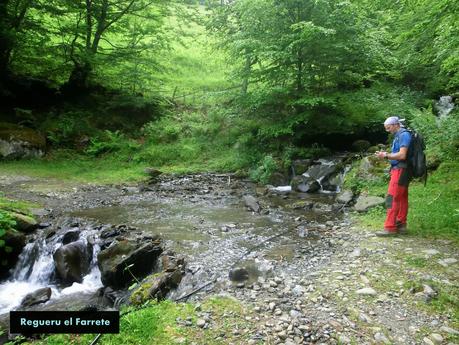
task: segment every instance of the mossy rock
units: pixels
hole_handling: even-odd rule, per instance
[[[44,149],[46,145],[46,138],[36,131],[30,128],[23,127],[16,125],[8,123],[0,123],[0,139],[10,142],[12,141],[23,142],[28,146],[33,147],[39,149]]]
[[[34,230],[38,227],[38,224],[36,220],[32,217],[23,214],[11,212],[11,216],[13,217],[16,222],[16,228],[18,231],[25,232],[30,232]]]

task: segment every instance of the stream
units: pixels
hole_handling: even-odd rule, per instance
[[[157,183],[146,186],[104,186],[82,185],[26,177],[2,178],[2,189],[7,197],[33,201],[45,207],[33,210],[47,226],[31,236],[9,278],[0,284],[0,319],[6,317],[9,310],[17,308],[26,294],[41,288],[50,287],[53,294],[48,302],[34,306],[33,310],[57,310],[83,307],[94,299],[102,285],[96,259],[99,246],[94,244],[90,270],[81,283],[65,286],[56,281],[52,256],[54,251],[61,245],[63,235],[70,230],[77,229],[87,238],[97,239],[102,230],[112,225],[123,226],[162,237],[166,250],[185,256],[186,272],[179,287],[171,292],[169,298],[176,298],[210,281],[216,281],[206,289],[191,297],[199,299],[201,295],[244,286],[269,277],[298,275],[324,263],[336,244],[333,238],[333,230],[345,224],[339,205],[335,204],[334,193],[320,193],[278,192],[257,186],[249,181],[238,179],[230,175],[199,174],[193,175],[162,177]],[[254,195],[262,209],[259,213],[250,210],[242,200],[244,195]],[[246,275],[242,281],[232,274],[242,268]],[[45,238],[50,231],[57,233],[53,237]]]

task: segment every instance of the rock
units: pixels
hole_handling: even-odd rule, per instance
[[[206,324],[206,321],[203,319],[198,319],[196,325],[201,328],[204,328]]]
[[[423,343],[426,345],[435,345],[433,341],[426,337],[423,338]]]
[[[353,192],[349,190],[342,190],[344,191],[340,192],[336,198],[336,201],[339,203],[344,204],[348,204],[353,198]]]
[[[422,250],[424,251],[422,252],[429,256],[432,256],[440,254],[440,252],[438,250],[434,249],[430,249],[426,250]]]
[[[429,299],[433,298],[437,296],[437,292],[431,287],[429,285],[423,284],[423,292],[425,296]]]
[[[278,333],[278,335],[279,339],[283,340],[287,339],[287,333],[284,331],[282,331]]]
[[[314,193],[320,190],[321,187],[319,183],[315,178],[307,176],[300,175],[294,177],[291,182],[292,189],[303,193]]]
[[[74,228],[76,229],[71,229],[65,233],[62,239],[62,243],[65,245],[78,240],[79,239],[80,231],[78,228]]]
[[[458,260],[454,258],[446,258],[448,259],[439,260],[438,263],[444,267],[447,267],[458,262]]]
[[[434,342],[433,343],[437,345],[442,343],[444,339],[443,338],[440,334],[434,333],[430,335],[430,339]]]
[[[371,322],[371,318],[362,312],[359,314],[359,318],[362,322],[369,323]]]
[[[439,329],[443,332],[447,333],[451,335],[459,335],[459,331],[456,330],[452,328],[445,326],[443,326]]]
[[[310,159],[303,159],[299,160],[294,160],[292,163],[292,168],[294,172],[295,175],[301,175],[307,171],[311,165],[312,164],[312,160]]]
[[[158,241],[152,240],[146,243],[144,241],[139,243],[133,240],[116,240],[111,246],[99,252],[98,257],[98,265],[101,272],[101,279],[104,286],[109,286],[115,288],[122,288],[127,286],[135,279],[141,279],[151,272],[159,256],[163,250]]]
[[[180,284],[183,275],[180,269],[177,268],[174,272],[166,272],[164,271],[158,274],[153,274],[148,277],[141,283],[140,287],[133,292],[130,298],[130,302],[135,305],[142,305],[146,302],[151,299],[155,299],[159,300],[164,299],[169,292]]]
[[[35,291],[26,295],[21,302],[21,307],[29,307],[38,304],[44,303],[48,301],[50,299],[52,292],[51,288],[47,287],[49,288],[42,288]]]
[[[20,231],[28,233],[34,230],[38,227],[38,223],[37,222],[34,218],[18,213],[10,212],[11,216],[13,217],[16,222],[16,229]]]
[[[229,279],[232,281],[240,282],[245,281],[249,279],[249,273],[247,269],[242,267],[240,268],[236,268],[232,269],[229,273]]]
[[[274,186],[285,186],[288,182],[288,178],[283,174],[279,172],[275,172],[269,176],[269,184],[273,185]]]
[[[340,343],[345,344],[350,344],[351,342],[350,338],[348,338],[348,337],[344,335],[340,335],[338,339]]]
[[[148,167],[144,169],[144,173],[148,175],[149,175],[150,178],[156,178],[162,174],[163,173],[159,170],[154,168]]]
[[[361,253],[361,252],[360,248],[355,248],[349,255],[349,257],[354,258],[360,257]]]
[[[382,205],[385,203],[385,199],[375,196],[366,196],[360,195],[357,200],[356,204],[354,206],[355,210],[359,212],[365,212],[369,209],[376,206]]]
[[[378,344],[391,344],[390,340],[382,333],[378,332],[374,335],[375,342]]]
[[[90,264],[92,257],[92,246],[84,241],[82,240],[64,245],[57,249],[53,256],[54,261],[57,273],[64,283],[71,283],[76,282],[81,283],[84,275],[85,275],[89,272]]]
[[[244,195],[243,198],[243,200],[246,206],[253,211],[258,213],[259,212],[261,208],[256,198],[250,195]]]
[[[363,288],[356,291],[357,294],[360,295],[365,295],[376,296],[377,294],[377,293],[373,288],[367,287],[368,288]]]
[[[10,159],[27,158],[36,158],[43,155],[46,143],[46,139],[36,131],[32,129],[7,123],[0,123],[0,158]]]

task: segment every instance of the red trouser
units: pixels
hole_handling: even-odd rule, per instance
[[[390,174],[391,176],[389,184],[388,191],[386,199],[386,204],[387,212],[386,219],[384,225],[384,229],[393,232],[397,231],[397,223],[402,224],[406,224],[407,220],[408,208],[408,186],[403,185],[399,185],[399,180],[401,175],[405,169],[392,169]]]

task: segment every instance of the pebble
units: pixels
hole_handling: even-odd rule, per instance
[[[381,344],[390,344],[391,342],[389,340],[383,333],[377,332],[374,336],[376,343]]]
[[[364,275],[362,275],[364,274],[360,275],[360,277],[362,281],[365,285],[369,285],[370,283],[369,279]]]
[[[196,325],[201,328],[204,328],[206,324],[206,321],[203,319],[198,319]]]
[[[367,287],[367,288],[360,289],[355,292],[359,295],[368,295],[373,296],[377,295],[377,292],[372,288]]]
[[[454,258],[446,258],[448,259],[439,260],[438,263],[444,267],[447,267],[458,262],[458,260]]]
[[[423,250],[423,254],[424,253],[429,256],[432,256],[440,254],[440,252],[438,250],[434,249],[426,249],[428,250]]]
[[[427,345],[435,345],[435,343],[433,341],[426,337],[423,338],[423,343]]]
[[[459,335],[459,331],[456,330],[452,328],[445,326],[443,326],[439,329],[443,332],[454,335]]]
[[[363,313],[360,313],[359,315],[359,319],[363,322],[370,323],[371,321],[370,317]]]
[[[433,344],[441,344],[443,342],[443,338],[440,334],[434,333],[430,335],[431,340],[435,343]]]

